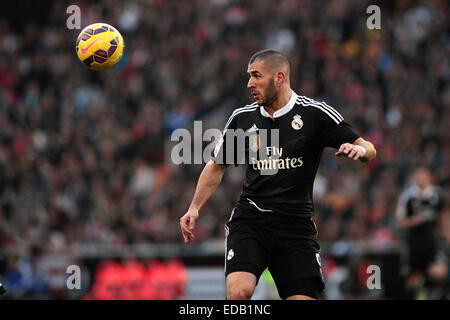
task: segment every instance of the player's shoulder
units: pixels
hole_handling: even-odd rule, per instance
[[[418,197],[419,196],[419,192],[417,187],[414,185],[410,185],[400,193],[399,200],[401,202],[405,203],[409,201]]]
[[[256,101],[254,103],[239,107],[233,110],[232,115],[235,115],[247,112],[251,112],[254,111],[259,108],[259,106]]]
[[[408,187],[400,194],[400,199],[407,201],[412,199],[416,199],[420,197],[420,192],[417,186],[416,185],[412,185]],[[442,197],[443,195],[443,191],[441,187],[436,185],[432,185],[429,190],[428,195],[431,197]]]
[[[230,116],[229,117],[227,122],[225,126],[225,131],[230,125],[235,128],[237,120],[247,116],[259,109],[259,106],[256,101],[255,103],[247,105],[234,109]]]
[[[443,188],[441,186],[437,185],[433,185],[432,188],[432,193],[436,195],[441,198],[445,197],[444,196],[444,192],[445,193]]]
[[[344,119],[340,113],[334,108],[329,105],[325,102],[316,100],[307,96],[297,95],[296,104],[297,107],[306,108],[310,112],[317,115],[319,117],[323,117],[327,119],[330,119],[337,123],[344,121]]]
[[[259,105],[255,101],[254,103],[247,105],[234,109],[229,119],[229,121],[231,121],[235,118],[238,118],[249,114],[259,109]]]

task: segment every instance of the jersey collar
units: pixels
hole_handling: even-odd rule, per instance
[[[296,93],[292,90],[291,91],[292,93],[289,101],[285,106],[278,110],[274,112],[273,117],[273,119],[280,117],[283,115],[288,113],[294,106],[296,102],[297,97],[298,97]],[[265,110],[264,106],[260,106],[260,111],[262,116],[272,118],[269,113]]]
[[[425,197],[430,197],[433,193],[434,192],[434,188],[432,185],[428,186],[422,191],[421,191],[417,185],[415,185],[413,186],[415,194],[420,197],[427,198]]]

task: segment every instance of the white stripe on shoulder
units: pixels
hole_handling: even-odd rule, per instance
[[[223,134],[225,133],[229,125],[235,116],[241,113],[246,112],[250,112],[255,110],[259,107],[256,102],[254,103],[241,108],[239,108],[233,111],[232,115],[231,115],[226,124],[224,129]]]
[[[337,118],[341,120],[342,121],[344,120],[342,116],[340,115],[338,111],[324,102],[320,102],[310,98],[303,96],[299,96],[299,97],[304,99],[305,100],[315,104],[319,104],[320,105],[332,113],[337,116]]]
[[[328,110],[336,115],[337,115],[337,116],[342,122],[344,119],[340,113],[335,109],[324,102],[319,102],[320,106],[321,105]]]
[[[297,100],[297,102],[304,106],[312,106],[317,108],[324,112],[338,124],[343,121],[343,117],[334,109],[328,105],[324,106],[324,104],[310,99],[309,101],[302,98],[305,98],[300,96]]]
[[[243,106],[245,107],[240,107],[234,110],[233,113],[237,112],[238,111],[243,109],[250,108],[257,106],[257,102],[254,102],[254,103]]]

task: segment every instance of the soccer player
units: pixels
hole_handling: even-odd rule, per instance
[[[436,260],[438,253],[438,246],[436,234],[436,228],[444,214],[444,206],[442,192],[438,187],[433,185],[430,170],[425,167],[419,167],[414,170],[413,175],[414,184],[410,187],[403,191],[399,198],[396,215],[399,226],[406,232],[408,251],[408,261],[409,273],[407,281],[407,289],[411,290],[418,287],[421,283],[427,287],[427,272],[429,268]]]
[[[194,196],[187,212],[180,220],[181,230],[186,244],[193,239],[195,223],[199,216],[199,211],[218,186],[228,165],[241,163],[238,150],[241,144],[229,142],[241,141],[236,133],[240,130],[246,132],[244,141],[246,173],[242,193],[225,226],[226,238],[225,268],[227,300],[251,299],[261,273],[268,267],[273,277],[281,299],[316,299],[324,287],[319,255],[320,247],[317,241],[317,230],[312,218],[313,211],[312,188],[322,152],[326,146],[338,149],[335,155],[365,162],[375,159],[376,151],[371,143],[363,139],[343,118],[337,111],[325,103],[297,94],[290,87],[290,68],[286,57],[277,50],[267,49],[254,54],[249,61],[247,72],[249,77],[248,88],[256,103],[235,110],[229,118],[212,159],[205,166],[199,178]]]

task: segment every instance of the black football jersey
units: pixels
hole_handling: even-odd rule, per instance
[[[407,236],[409,240],[421,246],[435,239],[435,227],[438,223],[440,214],[444,206],[442,192],[438,187],[430,186],[422,194],[416,186],[412,186],[404,191],[399,198],[396,215],[399,220],[405,217],[411,217],[417,214],[422,214],[424,217],[424,222],[420,224],[410,228]]]
[[[234,110],[226,124],[220,140],[217,144],[214,152],[213,161],[223,165],[237,165],[242,164],[246,166],[245,179],[238,204],[250,206],[263,213],[268,212],[306,217],[310,217],[313,213],[313,185],[323,149],[327,147],[339,148],[341,144],[348,142],[352,143],[360,136],[343,118],[336,110],[325,103],[316,101],[310,98],[298,95],[293,90],[289,103],[274,113],[273,118],[268,114],[264,108],[256,103]]]

